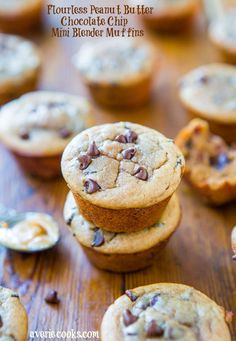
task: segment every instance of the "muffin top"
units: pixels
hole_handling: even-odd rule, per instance
[[[172,140],[168,139],[157,131],[137,124],[126,122],[117,122],[119,123],[107,124],[93,127],[84,131],[74,138],[64,151],[62,159],[62,171],[65,179],[73,193],[77,193],[86,200],[100,207],[117,209],[128,208],[141,208],[151,206],[158,203],[173,194],[180,182],[184,166],[184,159],[182,154]]]
[[[24,308],[19,299],[19,297],[16,293],[9,289],[0,286],[0,310],[1,332],[1,337],[0,335],[1,340],[6,341],[11,340],[24,341],[27,339],[28,329],[28,320],[27,315]]]
[[[199,119],[193,119],[186,127],[181,130],[176,139],[176,143],[183,152],[186,162],[185,173],[192,183],[200,186],[208,184],[211,188],[215,190],[225,185],[227,186],[236,184],[236,149],[234,145],[228,146],[222,138],[216,135],[210,133],[209,126],[206,121]]]
[[[218,122],[227,123],[236,122],[236,67],[225,64],[219,64],[211,64],[204,66],[202,66],[190,72],[184,77],[182,79],[180,83],[180,91],[179,89],[180,98],[184,105],[189,109],[199,114],[199,116],[215,120]]]
[[[164,212],[158,222],[151,227],[142,230],[138,232],[126,233],[112,233],[98,228],[94,225],[83,218],[78,209],[75,203],[75,201],[71,192],[69,192],[64,209],[64,218],[66,222],[75,236],[82,245],[95,248],[97,252],[106,253],[127,254],[146,250],[167,239],[175,230],[180,220],[181,213],[180,208],[179,201],[175,193],[170,200]]]
[[[27,155],[51,155],[62,152],[69,141],[78,133],[89,126],[91,122],[91,109],[89,104],[86,99],[62,93],[38,91],[24,95],[2,107],[0,111],[0,138],[11,150],[21,151]]]
[[[148,75],[153,71],[154,59],[152,47],[147,43],[137,39],[108,39],[101,42],[100,41],[89,43],[85,43],[81,48],[79,52],[75,55],[74,60],[75,65],[79,70],[82,76],[88,81],[97,82],[134,82],[141,77]]]
[[[0,34],[0,85],[9,82],[9,81],[18,79],[21,80],[21,77],[26,76],[36,70],[40,65],[41,61],[37,49],[32,42],[14,35]]]
[[[191,287],[179,284],[162,283],[137,288],[132,290],[127,290],[126,294],[117,299],[114,304],[109,307],[104,317],[101,329],[102,339],[109,341],[143,341],[153,339],[163,341],[231,341],[228,327],[225,321],[225,311],[209,298],[200,292]]]
[[[236,8],[234,8],[227,11],[222,15],[220,17],[213,21],[209,28],[209,34],[212,39],[217,41],[221,44],[226,47],[230,50],[232,50],[236,51]]]

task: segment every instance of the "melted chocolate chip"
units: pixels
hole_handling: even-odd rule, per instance
[[[134,176],[141,180],[146,181],[148,178],[148,174],[147,170],[143,167],[139,167],[134,174]]]
[[[96,157],[100,155],[100,153],[97,147],[95,142],[93,140],[92,145],[91,143],[88,149],[87,154],[88,155],[92,157]]]
[[[64,127],[65,128],[60,129],[59,133],[62,138],[66,138],[70,137],[72,133],[68,128]]]
[[[127,143],[127,140],[125,136],[123,135],[118,135],[115,139],[115,141],[122,143]]]
[[[160,294],[158,294],[153,297],[152,298],[150,302],[150,306],[154,306],[158,301],[160,296]]]
[[[203,74],[198,77],[198,81],[203,84],[207,84],[209,80],[209,77],[206,75]]]
[[[19,298],[19,295],[15,294],[12,294],[11,297],[15,298]]]
[[[45,298],[45,302],[51,304],[59,304],[60,300],[59,300],[57,291],[56,291],[52,289],[50,289]]]
[[[135,143],[138,138],[138,136],[134,131],[130,130],[128,130],[128,131],[125,135],[126,139],[128,143]]]
[[[3,326],[3,323],[1,315],[0,316],[0,328],[4,327]]]
[[[29,140],[30,139],[30,135],[28,131],[24,130],[21,130],[19,134],[20,138],[23,140]]]
[[[152,338],[156,337],[160,337],[164,335],[164,331],[161,327],[157,325],[157,324],[154,320],[152,321],[151,321],[148,327],[147,332],[147,337]]]
[[[78,161],[80,162],[80,167],[79,165],[80,170],[83,170],[87,168],[91,162],[91,157],[87,155],[82,155],[78,157]]]
[[[99,186],[97,182],[91,179],[87,179],[84,184],[84,186],[86,190],[87,193],[90,194],[97,192],[101,187]]]
[[[133,303],[135,301],[138,299],[138,296],[131,291],[130,290],[126,290],[125,293]]]
[[[123,313],[123,320],[124,324],[126,327],[132,324],[138,320],[138,316],[133,315],[129,309],[126,309]]]
[[[129,160],[133,158],[136,152],[136,149],[134,148],[130,148],[125,150],[122,152],[122,154],[123,158]]]
[[[93,239],[92,246],[94,247],[98,247],[104,244],[105,241],[103,232],[101,231],[103,230],[97,229],[95,232],[94,241]]]
[[[190,139],[188,139],[185,144],[185,145],[187,149],[191,149],[193,145],[192,140]]]
[[[210,157],[210,165],[214,167],[218,170],[223,170],[225,167],[230,161],[226,153],[220,153],[219,155]]]

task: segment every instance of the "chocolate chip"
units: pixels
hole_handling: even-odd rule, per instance
[[[193,145],[192,140],[190,139],[188,139],[185,144],[185,145],[187,149],[191,149]]]
[[[0,328],[4,327],[3,326],[3,323],[1,315],[0,316]]]
[[[80,167],[79,165],[80,170],[83,170],[87,168],[91,162],[91,157],[87,155],[82,155],[78,157],[78,161],[80,162]]]
[[[232,256],[232,260],[236,260],[236,254]]]
[[[198,81],[203,84],[207,84],[209,80],[209,77],[206,75],[203,74],[198,77]]]
[[[97,229],[95,232],[94,241],[93,239],[92,246],[94,247],[98,247],[104,244],[105,241],[104,236],[104,235],[101,229]]]
[[[92,145],[91,143],[88,149],[87,154],[92,157],[96,157],[100,155],[100,153],[97,147],[95,142],[93,140]]]
[[[133,158],[136,152],[136,149],[134,148],[130,148],[125,150],[122,152],[122,154],[123,158],[129,160]]]
[[[138,296],[131,291],[130,290],[126,290],[125,293],[133,303],[135,301],[138,299]]]
[[[147,170],[143,167],[139,167],[134,174],[134,176],[141,180],[146,181],[148,178],[148,174]]]
[[[66,138],[70,137],[72,133],[68,128],[64,127],[65,128],[60,129],[59,133],[62,138]]]
[[[126,139],[128,143],[135,143],[138,137],[138,135],[133,131],[129,129],[127,133],[125,135]]]
[[[30,139],[30,135],[28,131],[24,130],[21,130],[19,134],[20,138],[24,140],[29,140]]]
[[[45,298],[45,302],[51,304],[59,304],[60,300],[59,300],[57,291],[56,291],[52,289],[50,289]]]
[[[125,136],[123,135],[118,135],[117,137],[116,135],[115,141],[122,143],[127,143],[127,140]]]
[[[226,153],[220,153],[219,155],[210,157],[210,165],[214,167],[218,170],[223,170],[225,167],[230,161]]]
[[[15,294],[12,294],[11,297],[15,298],[19,298],[19,295]]]
[[[91,179],[87,179],[84,184],[84,186],[86,190],[87,193],[90,194],[97,192],[101,187],[99,186],[97,182]]]
[[[160,337],[164,335],[164,330],[159,326],[157,324],[154,320],[152,320],[149,325],[147,331],[147,337],[152,338],[156,337]]]
[[[152,298],[150,302],[150,306],[154,306],[158,301],[160,296],[160,294],[158,294],[153,297]]]
[[[129,309],[126,309],[123,313],[123,320],[124,324],[126,327],[132,324],[138,320],[138,316],[133,315]]]

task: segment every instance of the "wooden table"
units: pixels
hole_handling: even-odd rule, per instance
[[[231,259],[232,253],[230,243],[231,230],[236,221],[235,202],[221,209],[215,209],[205,206],[184,182],[180,186],[179,193],[183,210],[183,218],[179,229],[161,255],[155,265],[144,271],[122,275],[100,271],[90,265],[77,243],[63,222],[62,211],[67,189],[65,182],[61,179],[49,182],[40,181],[26,176],[20,170],[10,154],[0,147],[0,201],[7,206],[20,210],[35,210],[52,214],[60,222],[61,240],[53,250],[37,254],[25,255],[1,249],[1,284],[18,291],[29,315],[29,330],[98,330],[103,315],[107,307],[128,288],[159,282],[176,282],[191,285],[202,291],[227,309],[235,311],[236,297],[235,284],[236,266]],[[192,35],[172,37],[161,37],[146,31],[146,37],[151,39],[162,55],[161,71],[154,85],[152,100],[148,106],[136,111],[111,112],[96,107],[96,122],[101,123],[125,120],[137,122],[157,129],[173,138],[188,119],[177,98],[176,83],[180,75],[199,65],[220,60],[219,56],[207,39],[204,20],[201,16]],[[83,40],[63,39],[52,39],[47,31],[32,37],[43,48],[44,66],[40,88],[58,90],[76,94],[85,94],[86,92],[70,62],[72,54]],[[60,306],[46,305],[44,298],[49,288],[57,290],[61,299]],[[236,336],[235,328],[232,323],[231,329],[235,340]]]

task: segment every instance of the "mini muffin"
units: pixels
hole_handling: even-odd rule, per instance
[[[157,222],[171,197],[179,185],[184,167],[184,157],[172,140],[168,139],[155,130],[137,124],[126,122],[119,122],[111,124],[96,126],[86,130],[75,137],[65,150],[62,159],[62,173],[75,198],[76,203],[85,219],[100,227],[112,232],[134,232],[153,225]]]
[[[209,28],[209,36],[211,41],[216,47],[223,55],[228,62],[236,63],[236,7],[227,11],[222,15],[213,21]]]
[[[151,28],[163,32],[171,33],[185,30],[188,28],[190,28],[194,21],[194,17],[195,17],[198,11],[199,4],[199,0],[146,0],[141,3],[146,6],[154,7],[152,13],[142,15],[144,22]],[[136,0],[131,0],[135,5],[140,4],[140,2]]]
[[[24,169],[29,173],[33,175],[45,178],[51,178],[60,175],[60,162],[63,151],[70,140],[78,133],[91,125],[91,109],[89,104],[86,99],[62,93],[37,91],[27,94],[3,106],[0,112],[0,140],[10,149]]]
[[[101,341],[143,341],[152,339],[170,341],[174,340],[179,341],[231,341],[229,329],[227,324],[231,319],[231,313],[227,313],[223,308],[219,306],[207,296],[191,287],[182,284],[164,283],[160,283],[141,287],[131,290],[127,290],[125,295],[120,297],[109,307],[104,316],[101,327]]]
[[[155,260],[158,253],[166,244],[171,236],[176,230],[180,220],[181,212],[178,197],[174,194],[171,198],[159,221],[151,227],[142,230],[138,232],[124,233],[116,233],[108,232],[103,229],[99,229],[91,223],[85,220],[79,212],[71,191],[67,197],[64,209],[64,218],[73,234],[76,238],[92,263],[99,268],[111,271],[120,272],[125,272],[139,270],[151,265]]]
[[[199,117],[208,121],[210,125],[211,131],[223,137],[228,142],[236,142],[236,67],[223,64],[210,64],[198,68],[192,71],[185,76],[180,83],[180,88],[179,93],[181,102],[188,111],[191,117]]]
[[[150,45],[141,40],[129,39],[111,39],[109,40],[87,43],[83,45],[78,53],[74,58],[74,62],[80,73],[85,83],[88,87],[93,98],[99,103],[106,106],[117,107],[130,107],[144,104],[150,96],[152,78],[154,71],[154,61],[159,60],[158,56],[154,56],[154,52]]]
[[[33,90],[36,88],[39,76],[39,71],[41,63],[39,53],[36,47],[29,41],[13,35],[0,34],[0,104],[3,104],[21,95],[26,92]]]
[[[233,259],[236,260],[236,226],[235,226],[232,231],[231,237],[231,241],[232,249],[234,253]]]
[[[19,299],[19,297],[16,293],[9,289],[0,286],[0,312],[1,330],[0,339],[4,341],[13,340],[22,341],[26,341],[28,338],[28,318],[25,310]]]
[[[210,133],[209,126],[207,122],[200,119],[193,119],[186,127],[181,130],[176,139],[176,143],[182,151],[185,157],[186,163],[185,176],[192,186],[211,203],[217,205],[226,203],[232,200],[236,199],[236,149],[234,145],[230,146],[226,144],[224,140],[220,137]]]
[[[39,25],[41,18],[42,14],[43,0],[0,0],[0,31],[11,32],[21,32]]]

